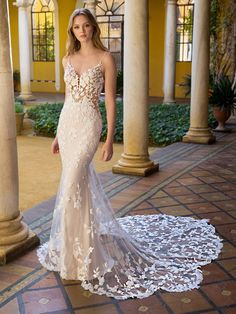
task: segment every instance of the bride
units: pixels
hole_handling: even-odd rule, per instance
[[[205,220],[198,220],[187,217],[177,217],[165,215],[129,216],[122,218],[116,219],[91,163],[99,143],[102,125],[99,109],[99,96],[104,86],[108,128],[107,138],[102,148],[102,158],[105,162],[111,159],[113,152],[112,146],[115,123],[115,100],[116,70],[114,61],[111,55],[103,45],[100,39],[100,31],[97,23],[90,11],[86,9],[77,9],[71,15],[68,28],[67,53],[63,60],[66,95],[65,102],[59,120],[56,137],[52,144],[52,153],[60,153],[62,165],[62,173],[54,210],[50,239],[38,249],[38,256],[41,263],[47,270],[59,272],[61,278],[69,280],[80,280],[82,287],[93,293],[102,294],[119,299],[126,299],[130,297],[144,298],[152,294],[158,289],[163,289],[169,291],[184,291],[199,287],[202,277],[200,266],[205,265],[216,259],[222,246],[221,241],[215,233],[215,229]]]

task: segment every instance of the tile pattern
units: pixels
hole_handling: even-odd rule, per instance
[[[94,295],[82,289],[78,281],[62,281],[57,273],[47,271],[41,267],[37,259],[35,249],[11,263],[0,268],[0,314],[11,314],[24,313],[28,314],[47,313],[64,314],[68,313],[85,314],[129,314],[146,313],[150,314],[181,313],[197,314],[204,313],[218,313],[227,314],[236,313],[236,169],[236,131],[229,134],[219,134],[217,144],[209,146],[203,146],[195,144],[176,143],[154,153],[152,157],[160,163],[160,171],[148,178],[144,178],[115,175],[108,173],[101,174],[100,178],[115,210],[117,216],[144,214],[163,214],[187,216],[198,218],[207,218],[216,228],[223,240],[224,246],[222,252],[217,260],[203,268],[204,280],[200,288],[185,293],[171,293],[160,291],[145,299],[131,299],[123,301],[118,301],[107,297]],[[25,220],[33,230],[39,234],[42,242],[46,241],[49,236],[53,208],[55,199],[53,198],[27,211],[24,215]]]

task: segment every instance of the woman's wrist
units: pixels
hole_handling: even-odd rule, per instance
[[[111,139],[107,138],[105,142],[107,144],[112,145],[113,143],[113,138]]]

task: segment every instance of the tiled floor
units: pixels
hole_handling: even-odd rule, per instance
[[[150,297],[142,300],[135,299],[131,300],[119,301],[102,296],[93,295],[81,288],[79,282],[61,280],[57,273],[49,272],[42,268],[37,259],[35,249],[9,264],[0,268],[1,305],[0,314],[30,314],[47,313],[64,314],[68,313],[85,314],[129,314],[146,313],[150,314],[179,313],[212,313],[232,314],[236,312],[236,169],[236,126],[232,133],[226,134],[217,134],[218,139],[216,144],[208,146],[193,144],[176,143],[154,153],[152,157],[159,162],[160,166],[159,172],[147,178],[133,177],[105,173],[101,175],[105,190],[118,216],[144,214],[163,214],[187,216],[198,218],[207,218],[216,228],[219,234],[223,239],[224,246],[222,252],[217,260],[203,268],[204,280],[200,288],[185,293],[170,293],[162,291],[158,291]],[[49,234],[54,200],[53,198],[23,213],[28,224],[40,237],[42,242],[47,241]]]

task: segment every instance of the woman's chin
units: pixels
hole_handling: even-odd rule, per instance
[[[86,37],[80,37],[79,40],[81,43],[87,42],[88,40],[88,38]]]

